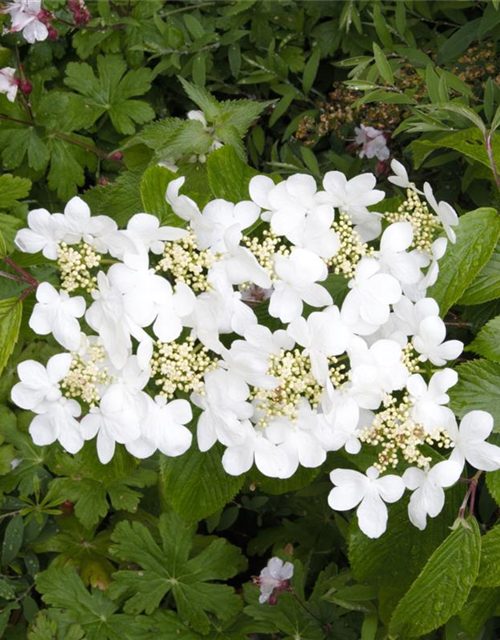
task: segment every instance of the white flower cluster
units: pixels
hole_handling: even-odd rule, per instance
[[[116,441],[140,459],[159,451],[168,456],[178,456],[190,448],[192,435],[187,425],[195,413],[198,448],[205,452],[219,441],[225,448],[222,464],[228,474],[240,475],[255,465],[267,477],[288,478],[301,466],[311,468],[321,466],[330,450],[357,454],[363,446],[372,449],[374,464],[366,473],[339,469],[332,472],[333,489],[328,500],[335,510],[358,508],[359,525],[368,536],[377,537],[386,529],[387,503],[400,499],[406,487],[413,491],[409,511],[412,522],[421,528],[443,508],[443,488],[457,481],[466,462],[485,470],[500,468],[500,449],[484,441],[493,428],[491,416],[481,411],[467,415],[458,429],[446,392],[458,379],[450,368],[434,371],[460,355],[463,344],[449,340],[436,302],[425,294],[438,277],[438,261],[450,241],[459,218],[448,204],[436,201],[429,185],[425,185],[426,202],[397,161],[391,181],[406,190],[407,199],[396,212],[384,214],[370,210],[385,197],[371,173],[348,180],[341,172],[327,172],[320,191],[310,175],[294,175],[277,184],[263,175],[250,180],[250,199],[236,204],[216,198],[201,210],[192,199],[179,193],[185,179],[171,181],[165,198],[187,228],[161,226],[154,216],[139,212],[122,231],[106,216],[92,216],[85,202],[74,197],[60,215],[41,209],[29,212],[28,227],[17,234],[16,245],[28,254],[40,251],[60,267],[60,289],[46,282],[39,285],[30,326],[39,335],[51,335],[68,352],[52,357],[45,367],[35,361],[22,362],[12,396],[16,404],[37,414],[29,428],[35,444],[44,445],[58,441],[72,454],[87,440],[97,437],[98,456],[104,464],[113,457]],[[449,459],[430,468],[429,444],[452,453]],[[385,471],[408,466],[402,478]]]

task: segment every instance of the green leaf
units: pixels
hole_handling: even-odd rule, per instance
[[[459,612],[467,600],[478,573],[481,549],[481,537],[478,525],[474,518],[470,518],[458,526],[430,557],[422,572],[399,603],[391,619],[389,629],[391,633],[412,637],[419,637],[441,626],[455,614]]]
[[[190,99],[202,110],[208,121],[213,122],[220,113],[220,104],[209,91],[200,86],[194,84],[179,76],[179,78],[184,90]]]
[[[488,411],[493,415],[496,425],[496,430],[500,430],[500,365],[486,360],[476,360],[458,365],[456,369],[459,376],[458,383],[449,390],[450,406],[459,417],[463,417],[466,413],[472,410],[483,410]]]
[[[318,177],[321,175],[317,158],[313,151],[309,147],[301,146],[300,151],[302,158],[306,166],[312,174]]]
[[[374,19],[374,24],[376,32],[385,49],[386,47],[391,53],[393,49],[393,42],[392,37],[387,25],[387,22],[383,15],[379,4],[375,4],[373,13]]]
[[[10,563],[17,555],[22,545],[24,529],[24,522],[21,515],[17,514],[11,518],[5,530],[2,548],[2,565],[4,566]]]
[[[127,72],[127,65],[124,59],[116,55],[98,56],[97,63],[98,77],[91,66],[86,63],[69,63],[66,68],[65,84],[85,97],[88,104],[96,110],[98,115],[108,114],[116,130],[120,133],[131,135],[135,132],[135,124],[143,124],[154,118],[155,114],[150,105],[143,101],[130,98],[142,95],[151,89],[151,70],[146,68],[132,70]]]
[[[203,53],[197,53],[193,58],[192,75],[194,82],[199,86],[204,86],[206,81],[206,59]]]
[[[77,194],[77,188],[85,185],[85,167],[94,170],[96,166],[96,158],[90,151],[58,137],[53,137],[49,139],[50,159],[50,167],[48,175],[48,182],[50,189],[54,190],[62,200],[67,200]],[[74,138],[79,140],[84,144],[93,145],[91,140],[75,134]]]
[[[0,373],[4,369],[18,339],[22,316],[22,303],[16,298],[8,298],[10,299],[0,300]]]
[[[481,17],[468,22],[460,28],[450,37],[443,40],[443,44],[438,52],[437,61],[438,64],[446,63],[456,58],[462,54],[476,38],[481,21]]]
[[[213,582],[233,578],[243,566],[240,550],[221,538],[213,540],[199,555],[192,555],[194,529],[173,512],[161,515],[158,526],[161,543],[160,547],[149,530],[141,523],[120,522],[111,536],[115,544],[112,548],[113,554],[121,560],[138,565],[140,570],[122,570],[114,574],[114,582],[110,588],[110,594],[115,597],[127,598],[124,608],[125,612],[135,615],[144,611],[148,614],[153,613],[168,592],[173,594],[180,617],[191,624],[194,629],[206,634],[211,626],[208,612],[223,620],[234,616],[241,607],[241,601],[231,587]]]
[[[32,184],[30,180],[23,178],[13,176],[10,174],[0,175],[0,207],[3,209],[8,209],[16,204],[20,200],[28,196]]]
[[[460,304],[469,305],[474,305],[479,304],[500,298],[500,242],[495,247],[490,259],[476,277],[459,301]]]
[[[36,171],[44,169],[49,161],[50,154],[46,144],[42,140],[34,128],[27,127],[23,129],[13,128],[15,129],[0,130],[0,144],[2,160],[6,169],[14,169],[20,166],[24,162],[26,155],[29,167]]]
[[[302,88],[305,94],[308,94],[312,87],[316,78],[318,70],[321,57],[321,51],[318,46],[312,53],[309,58],[305,66],[302,78]]]
[[[482,539],[482,547],[480,567],[476,582],[476,585],[480,587],[500,587],[500,525],[497,525],[486,534]]]
[[[220,509],[236,495],[243,485],[244,481],[244,475],[236,477],[228,475],[224,470],[221,463],[221,447],[215,446],[207,452],[203,453],[193,446],[186,453],[179,457],[169,458],[162,456],[161,461],[161,478],[162,490],[168,504],[188,521],[198,521]]]
[[[14,241],[18,230],[22,228],[24,225],[22,221],[12,215],[0,213],[0,239],[3,241],[0,247],[0,256],[10,255],[15,249]]]
[[[500,506],[500,471],[496,471],[494,472],[490,472],[486,474],[486,482],[488,490],[496,503]]]
[[[229,146],[225,146],[209,154],[207,161],[207,168],[209,185],[215,198],[221,198],[236,203],[250,199],[248,186],[251,179],[259,173],[240,159],[233,148]]]
[[[36,575],[36,588],[42,595],[42,599],[45,603],[54,606],[51,610],[56,612],[58,624],[66,629],[77,623],[85,631],[85,640],[138,640],[137,630],[142,620],[131,616],[116,613],[119,607],[110,600],[100,591],[96,589],[89,593],[77,573],[73,568],[54,567]],[[63,635],[64,639],[68,639],[68,635]]]
[[[77,455],[57,454],[55,463],[51,467],[53,472],[62,477],[54,479],[50,484],[50,495],[52,499],[59,498],[61,502],[69,500],[75,503],[75,515],[86,528],[90,528],[106,515],[111,505],[115,510],[136,511],[142,494],[131,488],[149,486],[156,482],[156,474],[143,468],[137,468],[136,460],[121,447],[117,447],[113,459],[105,466],[101,464],[97,456],[94,442],[87,444]]]
[[[144,211],[157,216],[162,225],[173,226],[183,226],[187,223],[177,216],[167,202],[165,196],[168,184],[179,176],[168,169],[160,166],[151,166],[144,172],[141,182],[140,190]]]
[[[394,76],[388,61],[385,55],[377,43],[373,43],[373,50],[375,58],[375,62],[379,73],[386,82],[390,85],[394,85]]]
[[[83,194],[83,198],[87,203],[91,209],[93,215],[101,214],[110,216],[121,226],[125,226],[129,219],[136,213],[142,212],[143,206],[140,191],[140,183],[143,173],[139,170],[125,172],[112,184],[102,185],[88,190]]]
[[[408,498],[402,500],[396,504],[389,507],[389,519],[387,531],[379,539],[369,539],[360,531],[355,519],[351,525],[349,539],[349,558],[354,575],[359,582],[368,582],[379,586],[380,614],[383,621],[388,622],[391,612],[416,578],[435,549],[445,540],[454,521],[463,497],[463,488],[456,486],[446,492],[446,500],[444,508],[440,515],[435,518],[429,519],[425,530],[421,531],[410,523],[407,510]]]
[[[500,603],[500,588],[487,589],[473,588],[470,595],[469,599],[459,615],[461,624],[465,630],[471,637],[475,638],[489,618],[493,617],[497,608]]]
[[[498,316],[491,320],[484,326],[481,329],[471,344],[467,346],[466,350],[471,351],[492,361],[500,363],[500,316]]]
[[[439,305],[441,314],[444,315],[453,304],[458,301],[490,258],[497,242],[500,231],[500,217],[494,209],[481,208],[461,216],[457,231],[457,240],[455,244],[450,244],[445,255],[440,263],[440,272],[438,280],[429,290],[429,295],[435,299]]]

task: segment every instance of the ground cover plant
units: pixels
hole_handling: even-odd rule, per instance
[[[233,0],[185,2],[169,0],[8,0],[0,8],[0,570],[0,635],[10,640],[221,639],[281,640],[496,639],[500,629],[500,446],[499,77],[500,2]]]

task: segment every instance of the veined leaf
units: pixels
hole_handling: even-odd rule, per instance
[[[471,351],[488,359],[500,363],[500,316],[498,316],[491,320],[484,326],[481,329],[471,344],[467,346],[466,350]]]
[[[215,198],[221,198],[236,203],[250,199],[248,188],[250,180],[259,173],[240,159],[233,148],[229,146],[225,146],[209,154],[207,162],[207,168],[209,184]]]
[[[16,298],[11,298],[0,301],[0,372],[3,370],[13,350],[18,338],[22,315],[22,303]]]
[[[179,176],[168,169],[160,166],[152,166],[147,169],[142,177],[140,189],[145,212],[152,214],[158,217],[162,225],[169,226],[185,226],[186,222],[177,216],[167,202],[165,196],[168,185],[171,181]]]
[[[440,262],[440,271],[438,280],[429,291],[429,295],[435,299],[439,305],[441,314],[444,315],[449,308],[462,297],[467,289],[491,257],[500,233],[500,217],[494,209],[481,208],[461,216],[457,231],[457,240],[455,244],[450,244],[444,257]]]
[[[500,430],[500,364],[481,359],[463,363],[456,368],[459,378],[458,383],[449,390],[450,406],[459,417],[463,417],[469,411],[478,409],[488,411],[493,415],[496,426],[495,430]]]
[[[399,603],[391,619],[389,628],[390,632],[405,637],[419,637],[439,627],[461,610],[467,599],[478,574],[481,549],[481,537],[478,525],[473,517],[457,527],[430,557],[422,572]]]

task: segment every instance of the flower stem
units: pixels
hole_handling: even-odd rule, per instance
[[[476,493],[478,483],[480,476],[485,472],[481,471],[477,471],[475,475],[472,478],[468,479],[469,485],[463,501],[459,511],[459,518],[464,518],[466,509],[470,499],[469,510],[469,515],[473,515],[474,510]]]
[[[329,634],[329,624],[326,624],[307,607],[297,595],[294,589],[290,587],[289,591],[297,602],[301,607],[308,615],[322,626],[326,633],[327,638]]]
[[[492,171],[498,190],[500,191],[500,176],[496,164],[493,152],[492,141],[492,136],[494,135],[494,131],[490,131],[489,135],[485,130],[484,137],[485,147],[487,152],[490,164]]]
[[[39,281],[14,262],[11,258],[5,257],[4,259],[7,264],[16,271],[23,277],[25,282],[38,287]]]

